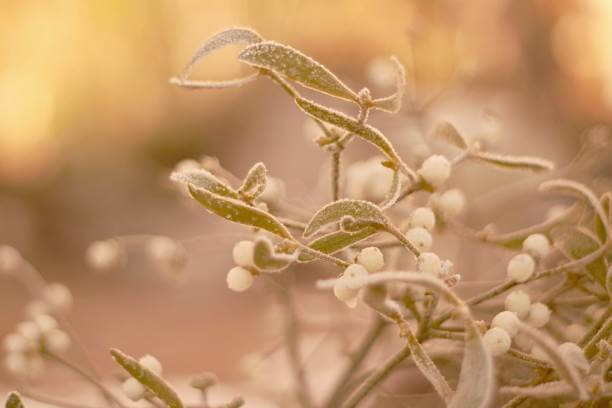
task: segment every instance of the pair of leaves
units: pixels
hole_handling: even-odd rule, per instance
[[[265,190],[267,182],[267,169],[263,163],[259,162],[252,167],[247,174],[238,192],[240,194],[248,200],[252,200],[260,196]]]
[[[122,368],[163,402],[170,408],[184,408],[184,405],[175,391],[161,378],[145,367],[139,364],[137,360],[127,355],[116,349],[111,349],[110,353],[113,358]]]
[[[355,221],[378,224],[384,225],[388,223],[388,218],[384,215],[379,207],[372,203],[367,201],[348,199],[342,199],[326,205],[317,211],[308,223],[303,233],[304,237],[308,238],[329,224],[339,222],[346,217],[352,217]]]

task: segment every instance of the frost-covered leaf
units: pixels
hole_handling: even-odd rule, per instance
[[[586,228],[580,226],[574,227],[560,228],[553,231],[555,243],[564,254],[569,258],[575,260],[581,259],[594,252],[602,246],[595,234]],[[589,275],[604,288],[606,288],[607,274],[608,270],[605,257],[603,255],[584,267]]]
[[[239,189],[239,193],[243,194],[250,199],[254,199],[261,195],[265,189],[267,180],[267,169],[263,163],[259,162],[254,165],[249,171],[246,176],[242,185]]]
[[[387,224],[387,219],[379,207],[372,203],[367,201],[347,199],[343,199],[331,203],[323,207],[315,213],[309,222],[304,232],[304,237],[311,236],[325,226],[331,223],[338,222],[345,216],[352,216],[356,221],[363,222],[370,222],[380,224]]]
[[[460,149],[465,150],[468,148],[468,143],[464,137],[459,132],[454,125],[446,121],[437,124],[430,136],[432,139],[439,140],[446,143],[450,144]]]
[[[273,41],[267,41],[251,45],[245,48],[239,55],[240,60],[255,67],[268,69],[276,72],[307,87],[336,97],[353,101],[357,101],[357,95],[343,83],[330,71],[318,62],[298,51],[288,46],[277,43]]]
[[[290,264],[296,260],[296,256],[292,254],[292,255],[275,252],[272,242],[267,237],[258,237],[255,242],[253,259],[255,267],[259,270],[265,272],[277,272],[287,268]]]
[[[576,195],[587,200],[587,201],[594,210],[605,229],[606,238],[610,236],[610,227],[607,213],[604,210],[600,202],[595,195],[589,188],[582,184],[571,180],[561,179],[555,179],[557,180],[552,180],[542,183],[539,187],[539,191],[555,191],[563,194]]]
[[[396,169],[393,173],[392,183],[390,189],[386,194],[384,199],[379,205],[382,210],[384,210],[394,205],[399,197],[400,195],[402,184],[401,182],[400,171]]]
[[[5,408],[25,408],[24,404],[23,404],[19,395],[17,392],[10,392],[8,396],[5,404]]]
[[[396,92],[387,97],[374,100],[373,104],[375,108],[391,113],[397,113],[401,109],[402,101],[405,92],[406,84],[406,76],[404,67],[394,55],[391,59],[395,68],[396,84]]]
[[[465,322],[466,338],[464,355],[458,384],[455,392],[447,408],[463,408],[467,407],[480,408],[484,408],[489,407],[493,396],[495,385],[495,376],[493,360],[488,350],[484,344],[479,329],[474,321],[469,317]]]
[[[198,188],[203,189],[215,194],[236,199],[240,199],[240,195],[228,185],[223,182],[209,172],[203,169],[196,170],[191,170],[178,172],[176,171],[171,174],[170,178],[174,181],[190,184]]]
[[[532,386],[523,387],[513,386],[507,386],[499,388],[500,394],[516,396],[522,396],[531,397],[537,399],[549,399],[557,397],[566,397],[575,395],[575,391],[571,385],[564,381],[554,381]]]
[[[243,78],[221,81],[192,81],[187,79],[191,73],[194,66],[205,57],[217,49],[234,44],[251,44],[263,41],[262,37],[252,29],[243,27],[236,27],[224,30],[212,36],[204,42],[197,50],[190,61],[183,70],[178,78],[171,78],[170,83],[180,86],[195,89],[219,89],[238,86],[251,81],[257,78],[258,74],[253,74]]]
[[[342,113],[318,104],[301,97],[296,97],[295,100],[297,105],[306,113],[314,118],[326,123],[336,126],[356,135],[377,147],[391,162],[399,166],[402,172],[411,179],[414,180],[415,176],[413,171],[409,169],[399,156],[391,144],[381,132],[372,126],[362,124],[358,121]]]
[[[373,235],[380,229],[375,226],[371,225],[355,232],[349,232],[340,230],[329,233],[314,240],[308,244],[309,247],[325,254],[333,254],[341,250],[349,247]],[[298,262],[309,262],[316,259],[313,255],[302,252],[298,258]]]
[[[612,207],[611,203],[612,199],[612,192],[607,192],[601,196],[600,201],[602,208],[607,216],[607,225],[612,225]],[[606,225],[598,216],[595,221],[596,225],[596,232],[599,238],[602,242],[606,242],[607,232]]]
[[[536,172],[543,171],[548,171],[554,169],[554,164],[550,161],[535,157],[503,155],[480,151],[478,152],[474,152],[470,154],[471,158],[491,164],[503,169],[514,170],[527,170]]]
[[[204,189],[196,187],[190,183],[189,190],[192,196],[209,211],[231,222],[237,223],[263,229],[283,238],[293,239],[286,227],[278,220],[268,213],[257,208],[249,206],[238,200],[214,194]]]
[[[111,354],[113,358],[121,367],[162,401],[170,408],[183,408],[184,406],[178,395],[164,380],[148,369],[139,364],[138,361],[116,349],[111,349]]]

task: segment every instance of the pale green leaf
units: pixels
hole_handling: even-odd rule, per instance
[[[17,392],[10,392],[8,396],[5,404],[5,408],[25,408],[24,404],[23,404],[19,395]]]
[[[465,150],[468,148],[468,143],[462,134],[458,131],[454,125],[449,122],[443,121],[445,122],[438,123],[434,129],[430,137],[433,139],[441,141],[452,145],[460,149]]]
[[[607,192],[601,196],[600,201],[602,208],[604,212],[607,216],[607,225],[612,225],[612,207],[611,203],[612,199],[612,192]],[[606,242],[607,233],[606,224],[597,216],[595,222],[596,227],[596,231],[599,238],[602,242]]]
[[[338,222],[345,216],[352,216],[356,221],[363,222],[370,222],[380,224],[387,224],[387,217],[384,215],[379,207],[372,203],[367,201],[347,199],[343,199],[331,203],[323,207],[315,213],[309,222],[304,232],[304,237],[311,236],[322,228],[331,223]]]
[[[548,171],[554,169],[554,164],[550,161],[535,157],[503,155],[480,151],[478,152],[474,152],[470,154],[471,158],[490,164],[503,169],[514,170],[527,170],[536,172],[543,171]]]
[[[111,354],[113,358],[121,367],[162,401],[170,408],[183,408],[184,406],[177,393],[161,378],[151,371],[141,365],[133,358],[116,349],[111,349]]]
[[[220,180],[209,172],[203,169],[196,170],[191,170],[179,172],[173,172],[170,177],[173,181],[186,183],[194,186],[197,188],[203,189],[215,194],[236,199],[240,199],[240,195],[228,185]]]
[[[392,183],[390,189],[386,194],[384,199],[379,205],[382,210],[384,210],[394,205],[399,197],[401,190],[402,186],[400,174],[400,170],[395,170],[393,173]]]
[[[575,227],[559,228],[553,231],[555,243],[564,254],[569,258],[575,260],[581,259],[594,252],[601,247],[601,244],[593,232],[581,226]],[[607,274],[607,265],[605,257],[603,255],[584,267],[592,278],[604,288],[606,288]]]
[[[374,100],[373,104],[375,108],[391,113],[396,113],[400,111],[403,97],[405,93],[406,83],[406,79],[405,70],[403,66],[395,56],[391,57],[391,59],[395,67],[396,85],[396,89],[395,93],[387,97]]]
[[[325,254],[332,254],[349,247],[375,234],[380,229],[372,225],[354,232],[350,232],[339,230],[322,236],[314,240],[308,244],[309,247]],[[313,255],[302,252],[298,258],[298,262],[309,262],[316,259]]]
[[[272,242],[267,237],[260,237],[255,240],[254,253],[253,255],[254,265],[257,269],[263,272],[276,272],[281,271],[288,267],[297,258],[295,254],[284,254],[275,252]]]
[[[307,87],[336,97],[353,101],[357,101],[357,95],[343,83],[330,71],[318,62],[298,51],[288,46],[271,41],[266,41],[260,43],[251,45],[245,48],[239,55],[240,60],[255,67],[269,69],[286,77]]]
[[[336,126],[356,135],[377,147],[391,162],[399,166],[401,171],[412,180],[416,179],[414,172],[407,167],[385,136],[378,130],[371,126],[362,124],[358,121],[342,113],[318,104],[298,96],[295,99],[297,105],[306,113],[314,118],[326,123]]]
[[[254,165],[249,171],[242,184],[238,191],[250,199],[254,199],[258,197],[262,194],[266,187],[267,179],[267,169],[263,163],[259,162]]]
[[[286,227],[279,221],[270,214],[257,208],[246,205],[244,202],[212,193],[204,189],[195,187],[193,184],[189,184],[189,190],[192,196],[210,212],[215,214],[231,222],[237,223],[263,229],[283,238],[293,239]]]

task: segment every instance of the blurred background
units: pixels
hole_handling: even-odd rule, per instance
[[[225,168],[241,177],[257,160],[265,162],[271,174],[286,180],[289,197],[311,210],[329,199],[328,183],[318,181],[329,157],[303,135],[304,117],[276,85],[262,79],[241,88],[222,91],[189,91],[168,85],[168,78],[179,73],[196,49],[208,36],[229,26],[249,25],[266,38],[289,44],[326,65],[355,90],[367,85],[377,97],[394,91],[377,78],[381,62],[395,54],[407,67],[411,101],[398,116],[375,114],[371,120],[407,155],[416,137],[431,126],[438,119],[451,119],[464,133],[479,133],[486,118],[494,115],[502,137],[496,148],[501,152],[538,155],[566,165],[578,151],[584,131],[594,124],[609,124],[612,117],[612,2],[606,0],[436,1],[353,0],[335,1],[264,0],[192,1],[4,1],[0,3],[0,243],[16,246],[50,281],[62,281],[75,292],[74,325],[104,374],[114,371],[106,350],[113,345],[135,355],[152,352],[174,372],[214,371],[227,379],[241,376],[236,368],[241,356],[279,337],[275,328],[259,329],[275,302],[260,288],[241,297],[225,290],[225,272],[231,265],[231,249],[241,229],[218,222],[200,209],[189,205],[166,181],[169,170],[180,160],[208,155],[218,157]],[[137,257],[119,270],[105,275],[94,274],[86,265],[83,253],[92,240],[136,234],[161,234],[182,240],[190,253],[189,284],[170,288]],[[197,79],[228,79],[249,71],[235,60],[238,48],[228,47],[207,58],[191,75]],[[4,335],[22,318],[26,292],[14,282],[0,276],[0,335]],[[355,142],[346,154],[347,162],[369,157],[374,152]],[[494,178],[477,185],[465,182],[467,192],[481,191],[499,181]],[[610,174],[610,156],[597,173]],[[333,104],[351,114],[350,106]],[[240,316],[239,324],[225,317]],[[11,381],[0,373],[0,383]]]

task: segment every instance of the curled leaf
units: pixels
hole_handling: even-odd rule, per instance
[[[326,68],[315,60],[288,46],[271,41],[266,41],[246,47],[239,55],[239,60],[255,67],[272,70],[284,76],[309,88],[346,100],[357,101],[357,95]]]
[[[198,188],[203,189],[215,194],[236,199],[240,198],[239,194],[228,185],[223,182],[209,172],[203,169],[199,169],[197,170],[191,170],[179,172],[173,172],[170,177],[171,180],[190,184]]]
[[[14,392],[10,392],[8,396],[5,404],[5,408],[25,408],[18,393],[13,391]]]
[[[554,164],[550,161],[536,157],[503,155],[479,151],[477,152],[472,152],[469,157],[481,161],[494,165],[503,169],[514,170],[527,170],[536,172],[543,171],[548,171],[554,169]]]
[[[581,259],[591,254],[600,248],[601,244],[596,236],[589,230],[583,227],[580,226],[576,227],[560,228],[552,232],[555,237],[555,243],[568,258],[575,260]],[[604,288],[606,288],[607,276],[608,271],[606,258],[602,255],[584,267],[591,277]]]
[[[461,135],[454,125],[449,122],[443,121],[445,122],[438,123],[434,129],[430,137],[433,139],[439,140],[452,145],[462,150],[466,150],[469,146],[467,141],[462,134]]]
[[[134,378],[150,391],[170,408],[183,408],[184,406],[178,395],[164,380],[148,369],[139,364],[138,361],[116,349],[111,349],[110,353],[115,361]]]
[[[390,57],[395,67],[396,85],[396,92],[387,97],[374,100],[373,104],[375,108],[391,113],[397,113],[401,109],[402,101],[405,92],[406,84],[406,76],[404,67],[395,56]]]
[[[254,199],[258,197],[262,194],[266,187],[267,177],[267,169],[263,163],[259,162],[254,165],[249,171],[246,176],[243,183],[237,192],[244,195],[249,199]]]
[[[612,192],[607,192],[601,196],[600,200],[601,206],[607,216],[607,225],[612,225],[612,207],[611,203],[612,199]],[[607,233],[606,224],[597,216],[595,223],[595,228],[598,236],[602,242],[606,242]]]
[[[342,113],[323,106],[304,98],[298,96],[295,99],[297,105],[306,113],[314,118],[326,123],[336,126],[356,135],[377,147],[391,162],[397,165],[404,174],[412,180],[416,180],[416,175],[401,159],[391,144],[381,132],[372,126],[362,124],[358,121]]]
[[[356,243],[368,238],[376,233],[380,229],[373,225],[371,225],[355,232],[350,232],[339,230],[322,236],[314,240],[308,244],[309,247],[325,254],[333,254],[341,250],[349,247]],[[298,257],[298,262],[309,262],[316,259],[313,255],[303,252]]]
[[[387,217],[384,215],[379,207],[372,203],[367,201],[347,199],[343,199],[331,203],[323,207],[315,213],[308,223],[303,235],[307,237],[311,236],[322,228],[331,223],[338,222],[345,216],[350,216],[359,222],[368,222],[380,224],[387,224]]]
[[[254,261],[254,266],[259,270],[265,272],[277,272],[287,268],[290,264],[296,260],[296,254],[289,255],[275,252],[272,242],[267,237],[258,237],[255,242],[253,259]]]
[[[390,189],[386,194],[384,199],[379,205],[382,210],[384,210],[394,205],[398,199],[400,195],[402,184],[399,170],[393,171],[392,183]]]
[[[292,236],[284,225],[270,214],[257,208],[249,206],[241,201],[231,198],[218,195],[204,189],[195,187],[193,184],[189,184],[189,190],[192,196],[210,212],[215,214],[232,222],[263,229],[281,237],[293,240]]]
[[[251,28],[237,27],[224,30],[212,36],[202,45],[198,49],[190,61],[183,70],[178,78],[171,78],[170,83],[183,87],[195,89],[219,89],[239,86],[252,81],[258,77],[257,73],[241,78],[223,81],[192,81],[187,79],[191,73],[194,66],[201,60],[212,52],[228,45],[243,43],[244,44],[251,44],[263,41],[262,37]]]

